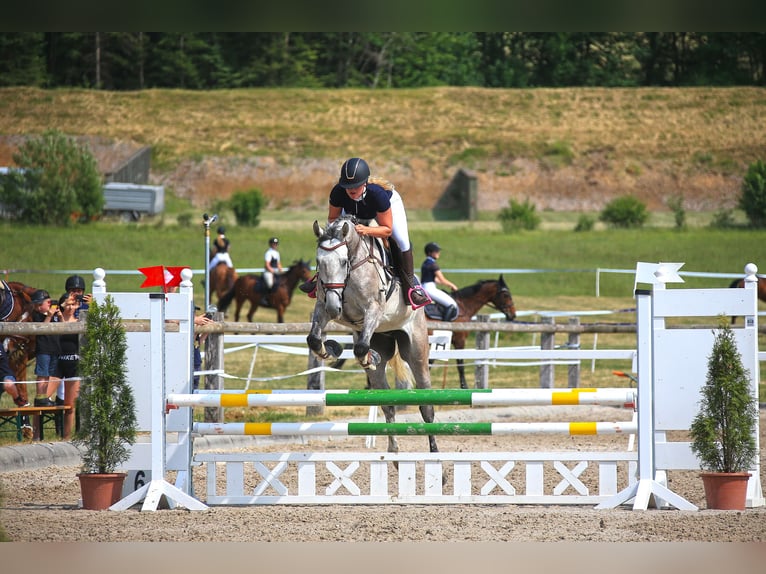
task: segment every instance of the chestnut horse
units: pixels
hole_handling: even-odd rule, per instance
[[[216,266],[209,274],[210,282],[210,290],[220,299],[233,288],[234,285],[237,278],[237,273],[235,269],[227,266],[225,262],[219,262]]]
[[[224,312],[236,297],[235,321],[239,321],[241,309],[245,301],[250,301],[250,307],[247,316],[247,321],[252,322],[255,311],[261,306],[275,309],[277,313],[277,321],[283,324],[285,311],[291,301],[293,292],[299,281],[308,281],[312,276],[310,265],[307,261],[300,260],[292,264],[284,274],[275,277],[275,286],[269,293],[265,293],[265,285],[260,289],[258,288],[262,277],[250,274],[238,277],[233,286],[218,300],[218,310]]]
[[[33,306],[31,302],[31,295],[37,290],[20,282],[10,282],[0,281],[0,322],[27,322],[31,320]],[[35,338],[31,335],[11,335],[6,337],[0,342],[4,347],[7,353],[10,367],[18,381],[26,381],[28,361],[35,357]],[[16,386],[21,398],[28,402],[27,384],[17,382]]]
[[[481,280],[473,285],[462,288],[450,294],[458,305],[459,313],[454,322],[464,322],[471,321],[472,317],[485,305],[489,305],[503,313],[508,321],[513,321],[516,316],[516,309],[509,289],[501,274],[498,280]],[[467,331],[453,330],[452,343],[455,349],[464,349],[468,335]],[[457,365],[460,381],[460,388],[468,388],[462,359],[457,359]],[[441,315],[433,304],[425,307],[427,317],[434,320],[441,320]]]

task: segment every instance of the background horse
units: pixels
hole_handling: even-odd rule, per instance
[[[275,309],[277,313],[277,321],[283,324],[285,311],[291,301],[293,292],[299,281],[308,281],[312,276],[310,264],[306,261],[300,260],[295,262],[282,274],[275,277],[275,287],[270,293],[264,293],[255,289],[260,276],[251,274],[238,277],[234,284],[218,301],[218,310],[224,312],[236,297],[235,321],[239,321],[241,309],[246,300],[250,302],[250,307],[247,316],[248,322],[252,322],[254,313],[260,305]],[[268,305],[263,305],[263,298]]]
[[[762,277],[758,276],[757,295],[759,300],[766,303],[766,279]],[[744,288],[744,277],[739,279],[735,279],[729,286],[731,288]]]
[[[317,258],[317,298],[312,319],[312,327],[307,339],[308,346],[317,357],[324,359],[338,356],[343,349],[335,340],[325,340],[325,327],[332,320],[353,329],[354,355],[366,372],[372,389],[389,389],[386,378],[386,365],[390,362],[397,378],[404,377],[406,368],[401,359],[408,364],[417,388],[424,389],[431,387],[428,359],[429,345],[425,314],[420,310],[414,311],[406,301],[400,282],[393,279],[376,253],[373,239],[358,236],[352,219],[341,217],[322,229],[315,220],[313,228],[318,239]],[[420,409],[423,420],[428,423],[434,420],[433,405],[423,405]],[[381,406],[388,424],[395,421],[395,409],[391,406]],[[395,436],[389,435],[389,452],[398,452],[398,444]],[[428,436],[430,452],[438,451],[434,436]]]
[[[454,322],[468,322],[485,305],[489,305],[503,313],[508,321],[513,321],[516,316],[516,310],[510,291],[501,274],[498,280],[481,280],[473,285],[462,288],[450,294],[458,305],[459,313]],[[452,344],[455,349],[464,349],[468,335],[467,331],[454,330],[452,336]],[[460,382],[460,388],[468,388],[464,370],[464,364],[462,359],[457,359],[457,366]],[[431,315],[430,304],[426,309],[426,315],[435,320],[442,320],[437,310]]]
[[[7,282],[3,281],[0,285],[0,321],[5,322],[27,322],[31,320],[33,308],[31,301],[31,296],[37,289],[20,282]],[[12,335],[4,337],[0,342],[4,347],[7,353],[10,367],[18,381],[25,381],[27,377],[27,368],[29,360],[33,359],[35,355],[35,338],[31,335]],[[26,383],[17,383],[16,387],[21,398],[28,403],[28,392]],[[27,428],[25,427],[25,436],[27,436]]]
[[[760,301],[766,302],[766,279],[758,275],[757,288],[757,296]],[[745,283],[744,278],[739,278],[741,279],[736,279],[730,283],[729,288],[744,288]],[[734,315],[731,319],[731,323],[733,324],[736,322],[736,318]]]
[[[210,290],[220,299],[228,292],[232,289],[237,278],[237,273],[235,269],[227,266],[225,262],[219,262],[216,266],[209,274],[210,282]]]

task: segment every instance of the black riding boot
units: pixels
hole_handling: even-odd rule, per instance
[[[316,287],[317,279],[315,274],[312,278],[306,281],[299,286],[299,289],[303,292],[309,294],[315,291]]]
[[[400,277],[407,291],[408,300],[413,309],[417,309],[426,305],[432,302],[431,298],[421,286],[417,284],[414,275],[414,264],[413,262],[412,249],[401,253]]]

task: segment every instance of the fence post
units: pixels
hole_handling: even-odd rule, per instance
[[[224,367],[224,333],[210,333],[205,340],[205,369],[223,371]],[[204,412],[204,418],[205,422],[223,422],[223,409],[219,407],[205,407]],[[223,378],[219,375],[205,374],[204,389],[222,390],[223,386]],[[224,313],[220,312],[215,312],[213,317],[216,322],[220,322],[224,320]]]
[[[568,365],[568,388],[578,388],[580,380],[580,362],[578,361],[577,363]],[[580,349],[580,333],[573,332],[569,334],[568,341],[568,349]],[[580,317],[570,317],[568,321],[570,325],[580,325]]]
[[[540,370],[540,388],[554,388],[554,366],[552,363],[542,364]],[[553,350],[554,348],[555,333],[541,333],[541,350]],[[555,324],[555,318],[552,316],[541,316],[541,323],[546,324]]]
[[[478,361],[475,370],[475,387],[478,389],[485,389],[489,388],[488,381],[488,364],[484,361]],[[489,350],[490,333],[486,331],[476,331],[476,350]],[[477,321],[482,322],[487,322],[491,319],[489,315],[477,315]]]
[[[325,390],[325,374],[323,370],[319,372],[311,373],[307,376],[307,390]],[[308,370],[324,365],[324,361],[315,356],[313,353],[309,352],[308,361]],[[311,416],[322,415],[324,412],[324,405],[306,406],[306,415]]]
[[[325,390],[325,371],[320,371],[315,373],[310,373],[307,377],[307,390]],[[310,350],[308,356],[308,369],[310,370],[324,365],[324,361],[315,356]],[[306,406],[306,416],[315,416],[324,414],[324,405]],[[312,316],[310,316],[308,321],[312,321]]]

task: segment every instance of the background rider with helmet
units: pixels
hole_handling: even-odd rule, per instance
[[[234,268],[229,252],[230,248],[230,240],[225,236],[225,227],[221,226],[217,230],[217,236],[213,243],[215,251],[214,257],[210,260],[209,269],[211,272],[220,263],[225,263],[229,269]]]
[[[452,321],[458,316],[458,305],[452,297],[437,287],[437,285],[444,285],[448,287],[453,291],[458,290],[457,286],[446,278],[441,271],[437,260],[439,259],[441,250],[440,246],[434,242],[428,242],[425,247],[426,258],[421,267],[421,281],[424,288],[433,300],[445,307],[444,318],[445,321]]]

